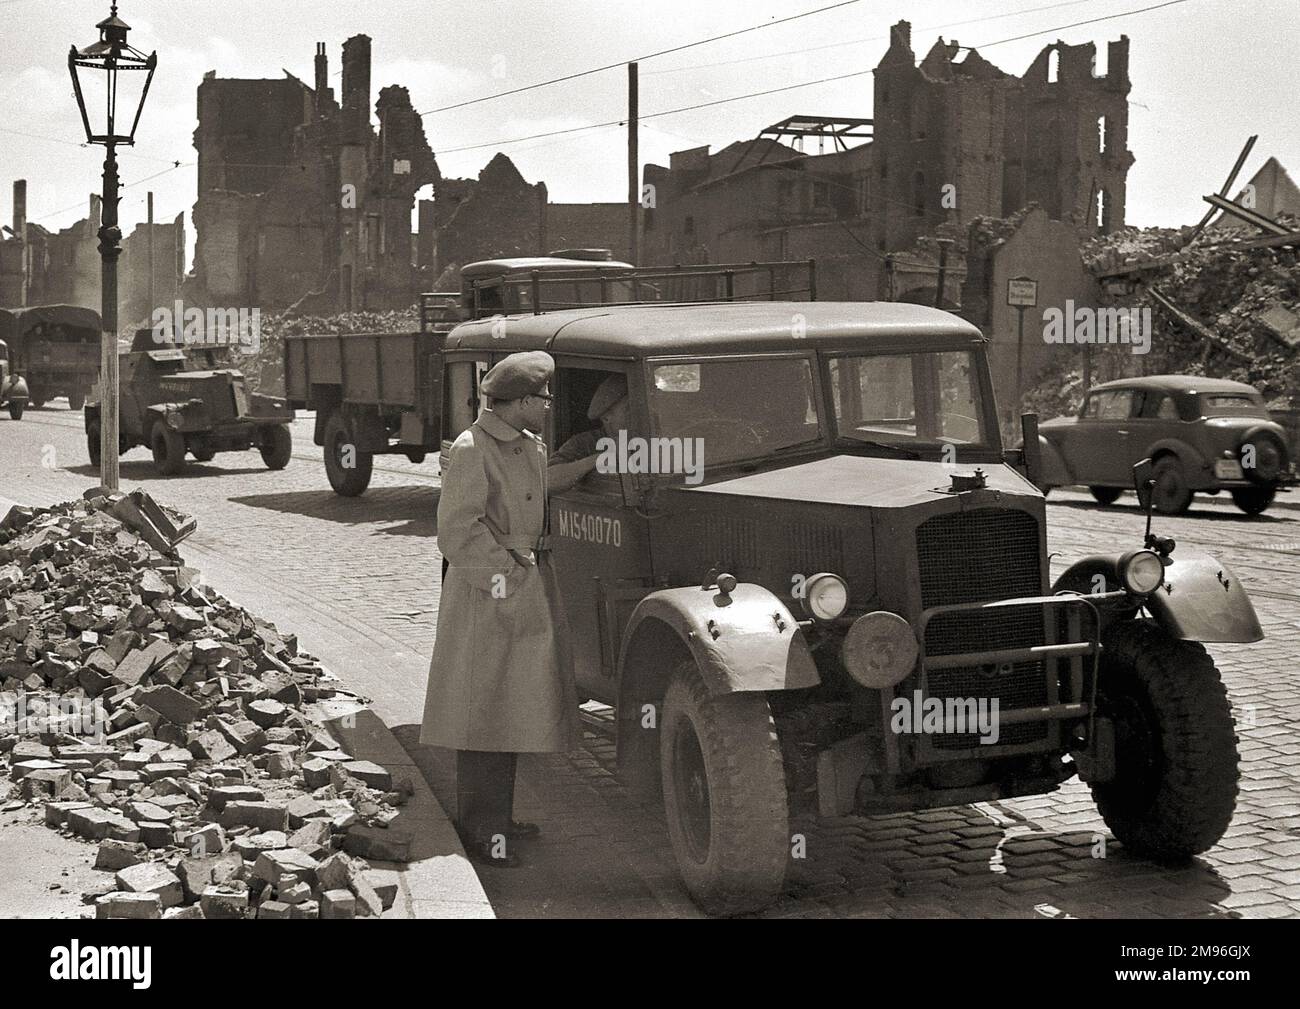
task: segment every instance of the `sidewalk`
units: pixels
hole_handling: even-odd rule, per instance
[[[400,887],[397,899],[385,918],[489,918],[496,917],[454,828],[414,762],[375,709],[350,703],[320,702],[315,708],[343,749],[358,759],[370,760],[386,768],[394,778],[407,778],[415,791],[389,829],[412,836],[411,861],[405,864],[372,861],[375,867],[398,872]],[[368,695],[367,686],[349,673],[357,660],[355,635],[349,634],[337,616],[331,619],[318,608],[303,607],[299,596],[271,592],[248,566],[230,562],[187,541],[181,548],[182,556],[201,571],[206,582],[233,602],[276,624],[283,632],[296,634],[304,650],[312,654],[348,687]],[[18,502],[0,494],[0,518]]]

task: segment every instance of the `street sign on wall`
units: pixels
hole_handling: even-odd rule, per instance
[[[1008,278],[1007,297],[1007,304],[1011,306],[1024,307],[1035,307],[1037,302],[1037,281],[1027,277]]]

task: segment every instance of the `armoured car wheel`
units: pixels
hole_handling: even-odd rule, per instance
[[[697,903],[709,914],[732,915],[759,910],[773,901],[782,890],[789,850],[788,807],[782,755],[767,698],[762,693],[742,693],[715,697],[709,692],[693,662],[679,665],[664,696],[660,754],[664,801],[670,837],[683,882]]]
[[[1130,621],[1115,626],[1104,639],[1098,694],[1099,711],[1114,721],[1116,774],[1113,781],[1091,785],[1092,794],[1108,827],[1125,846],[1157,859],[1178,860],[1207,850],[1221,838],[1232,819],[1237,791],[1239,756],[1229,700],[1215,664],[1199,643],[1175,639],[1151,621]]]
[[[69,410],[76,411],[83,409],[86,397],[83,391],[79,393],[70,393],[68,396]]]
[[[25,401],[10,401],[7,409],[12,420],[16,421],[21,420],[26,405]]]
[[[186,450],[183,435],[161,422],[156,422],[151,430],[150,443],[155,465],[161,475],[174,475],[182,470]]]
[[[357,496],[364,492],[371,478],[373,458],[371,453],[363,452],[355,447],[347,425],[340,414],[334,413],[327,423],[324,434],[324,459],[327,477],[333,490],[341,496]]]
[[[1274,499],[1277,487],[1269,487],[1240,487],[1231,489],[1231,494],[1235,505],[1246,514],[1255,515],[1262,513]]]
[[[1090,486],[1089,490],[1094,499],[1103,505],[1109,505],[1115,502],[1122,494],[1122,489],[1118,488],[1097,486]]]
[[[1153,492],[1153,506],[1156,511],[1165,514],[1184,514],[1189,508],[1193,498],[1193,492],[1189,487],[1180,462],[1175,456],[1167,455],[1155,462],[1153,470],[1154,487]]]
[[[101,460],[101,429],[98,422],[92,422],[86,429],[87,448],[90,464],[96,468],[100,466]]]
[[[260,447],[260,452],[265,464],[269,469],[276,470],[284,469],[290,461],[292,450],[292,439],[290,430],[287,425],[278,425],[265,432],[265,439]]]

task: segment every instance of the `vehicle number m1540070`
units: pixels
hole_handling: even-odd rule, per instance
[[[620,519],[579,512],[560,508],[557,514],[559,535],[569,538],[600,545],[621,546],[622,532]]]

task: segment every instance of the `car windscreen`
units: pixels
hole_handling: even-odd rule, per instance
[[[823,437],[816,404],[812,361],[805,356],[661,362],[650,362],[651,377],[649,403],[654,435],[660,438],[697,438],[706,464],[760,459],[776,452],[817,442]]]
[[[990,441],[974,358],[967,350],[905,354],[838,356],[828,359],[828,375],[832,393],[836,437],[843,440],[898,445],[913,449],[950,444],[989,447]]]
[[[1202,416],[1208,417],[1225,416],[1268,416],[1267,411],[1259,398],[1247,393],[1201,393],[1198,398]]]

